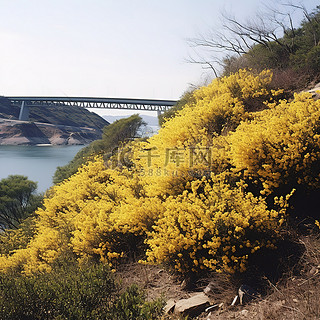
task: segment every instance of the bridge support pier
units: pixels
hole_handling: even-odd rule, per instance
[[[22,101],[20,109],[19,118],[19,120],[24,121],[29,121],[29,106],[25,104],[25,101]]]

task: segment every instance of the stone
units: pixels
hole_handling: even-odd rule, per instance
[[[316,87],[313,88],[307,91],[307,92],[311,93],[313,98],[316,100],[320,98],[320,93],[319,95],[320,87],[319,88],[317,84]]]
[[[246,317],[248,316],[249,312],[248,310],[244,309],[245,310],[241,310],[239,313],[239,315]]]
[[[177,302],[173,299],[169,299],[166,304],[164,308],[163,309],[165,314],[173,313],[176,303]]]
[[[203,292],[208,295],[209,294],[213,293],[213,289],[214,287],[212,283],[210,283],[204,288]]]
[[[187,299],[182,299],[176,302],[176,304],[174,310],[175,313],[180,314],[191,316],[196,316],[203,312],[209,305],[209,298],[203,292],[199,293],[198,293],[191,297]]]
[[[316,275],[319,271],[318,267],[320,266],[317,267],[313,266],[310,271],[309,271],[311,275]]]
[[[209,284],[203,291],[205,294],[209,294],[211,292],[211,288]]]

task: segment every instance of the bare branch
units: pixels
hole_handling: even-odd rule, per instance
[[[211,61],[209,61],[201,60],[201,58],[197,60],[191,57],[190,56],[188,60],[187,58],[187,62],[195,64],[199,64],[201,65],[203,69],[211,69],[216,77],[218,77],[218,73],[214,65],[217,64],[221,66],[222,64],[222,62],[217,60]]]
[[[212,54],[214,57],[198,59],[199,57],[192,59],[191,63],[198,63],[212,69],[216,75],[221,66],[221,58],[216,58],[224,54],[226,57],[236,55],[240,57],[251,51],[251,56],[255,56],[253,48],[258,45],[263,47],[272,52],[279,47],[289,55],[294,52],[297,36],[293,20],[293,12],[301,9],[307,21],[311,22],[313,18],[302,4],[294,4],[286,2],[279,5],[289,8],[284,12],[277,8],[267,7],[267,11],[256,15],[255,19],[246,22],[240,21],[227,13],[221,13],[222,24],[219,30],[214,30],[210,35],[203,35],[195,39],[189,39],[189,44],[195,48],[203,48],[205,53]],[[318,42],[316,28],[313,32],[315,46]],[[313,29],[314,24],[310,24]]]

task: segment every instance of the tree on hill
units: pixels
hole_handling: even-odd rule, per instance
[[[141,128],[146,125],[146,124],[138,114],[126,118],[118,120],[108,126],[104,127],[103,132],[102,139],[94,141],[90,144],[79,151],[74,158],[66,166],[58,167],[54,175],[53,180],[55,184],[59,183],[68,178],[77,172],[78,168],[87,162],[92,156],[103,153],[104,154],[111,153],[116,150],[119,146],[127,141],[129,141],[138,136]]]
[[[33,213],[37,207],[41,204],[42,196],[35,193],[37,187],[37,183],[30,180],[25,176],[17,175],[11,175],[6,178],[0,180],[0,229],[13,228],[17,228],[22,221],[29,215]]]
[[[252,68],[258,70],[266,68],[277,70],[293,69],[297,75],[310,75],[310,78],[320,76],[320,6],[317,6],[313,12],[309,13],[303,5],[287,4],[283,5],[284,10],[273,9],[269,8],[268,12],[262,15],[257,14],[257,16],[249,21],[243,22],[227,14],[223,14],[223,23],[221,31],[215,31],[208,35],[203,35],[196,39],[191,39],[190,42],[192,46],[206,49],[212,56],[195,59],[192,62],[200,63],[211,68],[216,75],[218,69],[222,75],[228,75],[233,72],[237,72],[241,68]],[[299,27],[295,27],[293,21],[293,10],[302,12],[304,18]]]

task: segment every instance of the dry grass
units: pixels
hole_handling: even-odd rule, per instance
[[[320,238],[319,234],[297,237],[293,246],[285,252],[280,251],[284,256],[280,263],[292,265],[288,268],[281,268],[285,273],[277,280],[265,277],[262,282],[265,287],[265,291],[260,299],[245,305],[230,306],[240,284],[249,279],[248,274],[243,278],[233,278],[218,274],[203,278],[194,283],[193,291],[201,291],[210,283],[211,290],[210,295],[212,303],[223,303],[223,307],[208,313],[201,314],[197,319],[206,320],[227,320],[231,319],[260,320],[320,320]],[[117,278],[123,288],[135,283],[146,290],[147,298],[149,300],[163,296],[166,300],[173,299],[177,300],[189,297],[193,292],[184,286],[184,282],[180,281],[172,274],[158,266],[148,266],[135,263],[128,263],[120,266],[116,273]],[[184,319],[173,315],[164,317],[163,319]],[[253,283],[257,278],[257,274],[251,279]],[[300,252],[294,252],[295,248],[299,248]],[[269,261],[271,265],[274,263]]]
[[[310,73],[306,70],[302,70],[298,71],[291,68],[286,68],[288,69],[274,69],[273,72],[273,77],[271,85],[274,88],[281,88],[285,90],[287,92],[291,92],[304,90],[310,81]]]
[[[167,300],[172,298],[176,299],[180,299],[189,297],[188,291],[185,289],[184,284],[180,281],[172,274],[158,266],[146,265],[140,264],[136,262],[131,262],[119,266],[116,273],[116,279],[120,284],[123,289],[133,284],[137,284],[146,291],[147,300],[157,299],[155,298],[163,297]]]
[[[270,292],[267,296],[260,300],[244,306],[228,307],[224,309],[210,314],[203,315],[200,319],[215,320],[243,319],[250,320],[320,320],[320,237],[312,236],[304,236],[299,239],[300,244],[304,246],[305,250],[297,266],[301,270],[299,275],[288,274],[276,285],[270,283]]]

